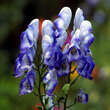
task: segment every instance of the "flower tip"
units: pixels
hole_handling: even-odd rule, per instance
[[[74,21],[74,25],[73,29],[75,27],[76,28],[80,28],[81,23],[84,21],[84,18],[82,9],[78,8],[76,11]]]
[[[48,20],[44,20],[42,24],[42,36],[44,36],[46,34],[52,36],[53,30],[54,25],[53,25],[52,21]]]
[[[68,15],[72,15],[72,12],[70,8],[68,7],[63,7],[60,12],[59,15],[65,13],[70,14]]]
[[[81,8],[77,8],[75,15],[76,16],[80,17],[83,16],[83,10]]]
[[[70,8],[69,7],[66,7],[62,8],[58,15],[61,19],[63,19],[64,23],[65,27],[64,25],[65,29],[67,29],[70,23],[72,16],[72,12]]]
[[[85,20],[81,23],[80,29],[82,30],[83,28],[85,31],[88,30],[92,31],[92,26],[90,22],[91,21]]]
[[[44,20],[42,24],[42,29],[46,28],[47,26],[51,26],[52,28],[53,24],[50,20]]]
[[[35,23],[39,23],[39,19],[33,19],[30,23],[29,25],[31,25]]]
[[[77,8],[76,13],[83,13],[83,12],[81,8]]]

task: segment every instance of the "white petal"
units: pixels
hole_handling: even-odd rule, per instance
[[[78,28],[80,28],[80,26],[83,20],[84,20],[83,12],[79,7],[76,11],[74,21],[74,25],[73,30],[75,26],[76,30]]]
[[[50,53],[51,52],[47,51],[44,56],[46,60],[47,59],[50,58]]]
[[[33,38],[35,42],[38,40],[39,28],[39,19],[35,19],[31,21],[29,25],[29,30],[30,28],[33,32],[33,36],[35,36]]]
[[[44,34],[46,35],[44,35],[42,40],[44,40],[41,42],[45,41],[43,42],[48,42],[50,44],[54,43],[53,42],[53,38],[48,35]]]
[[[49,46],[53,44],[54,40],[53,37],[50,36],[46,34],[43,36],[42,37],[42,49],[43,53],[45,53],[49,47]]]
[[[33,31],[29,29],[27,29],[27,31],[28,37],[31,42],[34,41]]]
[[[53,26],[54,26],[52,22],[49,20],[45,20],[44,22],[43,20],[42,27],[42,36],[44,36],[46,34],[50,36],[52,36],[53,32]]]
[[[92,26],[90,22],[88,20],[84,20],[81,24],[80,29],[81,32],[88,31],[92,30]]]
[[[28,39],[27,38],[26,31],[22,37],[21,35],[21,41],[20,48],[23,49],[32,47],[32,45],[30,44]]]
[[[29,25],[32,25],[40,21],[37,19],[33,19],[30,23]]]
[[[64,31],[60,34],[62,35],[60,36],[56,39],[57,41],[57,46],[58,44],[61,48],[65,43],[67,38],[67,33],[68,32]]]
[[[77,29],[72,37],[71,41],[72,43],[77,41],[80,40],[80,31],[81,30]]]
[[[59,14],[59,16],[63,19],[65,24],[63,25],[65,25],[65,29],[67,29],[70,23],[72,17],[72,13],[70,8],[69,7],[65,7],[63,8],[62,8]]]

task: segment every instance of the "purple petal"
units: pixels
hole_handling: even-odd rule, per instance
[[[68,62],[67,58],[62,58],[62,60],[60,66],[57,70],[57,75],[58,77],[65,76],[69,74],[71,70],[71,64],[69,63]]]
[[[93,34],[89,33],[91,34],[86,35],[81,43],[81,46],[86,52],[90,46],[93,42],[94,41],[94,37]]]
[[[21,80],[20,87],[20,94],[23,95],[30,93],[33,91],[35,81],[36,77],[35,79],[36,75],[36,74],[34,70],[32,70],[28,72],[26,77],[25,77]]]
[[[88,56],[84,57],[81,61],[80,59],[77,63],[77,71],[79,74],[80,75],[91,80],[92,79],[91,74],[95,65],[93,61],[91,56]]]
[[[79,47],[76,43],[76,46],[75,44],[71,44],[69,48],[68,57],[67,55],[68,59],[68,62],[76,61],[80,59],[82,56],[81,57],[81,52]]]
[[[45,53],[44,58],[44,63],[47,65],[52,68],[52,67],[56,67],[60,65],[59,64],[61,60],[62,55],[62,51],[60,47],[57,46],[53,46],[47,49],[49,50]]]
[[[77,98],[78,100],[77,101],[83,104],[87,104],[88,102],[88,94],[83,91],[81,88]]]
[[[25,50],[31,47],[32,47],[32,43],[31,45],[27,37],[27,32],[25,31],[24,33],[23,31],[20,37],[21,38],[20,42],[21,40],[20,45],[20,51],[21,53],[27,51]]]
[[[33,35],[33,39],[35,43],[37,43],[39,31],[39,20],[37,19],[33,19],[35,20],[32,20],[28,27],[31,31],[32,29]]]
[[[26,93],[31,93],[32,92],[32,88],[30,83],[28,79],[26,78],[28,77],[26,77],[22,79],[20,85],[20,94],[23,95],[28,94]]]
[[[19,54],[19,56],[16,60],[15,65],[15,72],[14,76],[18,78],[22,76],[24,73],[24,72],[29,70],[32,66],[32,62],[30,57],[29,54],[21,53],[23,54]]]

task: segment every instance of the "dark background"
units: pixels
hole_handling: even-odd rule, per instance
[[[38,98],[31,94],[24,96],[20,96],[18,95],[19,91],[19,85],[20,79],[16,79],[12,76],[14,68],[14,63],[17,56],[19,52],[20,36],[21,32],[25,30],[32,19],[37,18],[41,19],[39,20],[45,19],[49,19],[53,20],[58,14],[62,7],[67,6],[71,8],[73,14],[73,18],[76,10],[79,6],[84,12],[85,17],[92,22],[94,37],[95,35],[95,41],[92,45],[91,48],[93,55],[94,60],[96,64],[95,70],[93,74],[95,78],[92,82],[86,79],[81,79],[76,86],[82,88],[89,93],[89,103],[86,105],[81,104],[77,104],[72,108],[70,109],[72,110],[76,109],[77,110],[110,110],[110,85],[109,87],[110,81],[109,83],[110,77],[110,24],[110,0],[0,0],[0,110],[33,110],[33,108],[38,102],[39,104]],[[70,29],[72,29],[73,22],[72,18]]]

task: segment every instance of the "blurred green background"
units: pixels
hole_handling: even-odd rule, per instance
[[[44,19],[54,19],[62,7],[67,6],[71,7],[73,14],[73,18],[75,12],[78,7],[82,8],[87,19],[91,21],[93,26],[93,32],[95,37],[95,41],[92,45],[91,48],[93,55],[94,60],[96,64],[95,73],[95,80],[91,81],[88,80],[83,78],[77,82],[76,87],[85,89],[83,90],[89,93],[89,100],[88,104],[77,104],[70,110],[110,110],[110,88],[109,84],[110,78],[110,28],[110,0],[0,0],[0,110],[33,110],[33,108],[38,102],[38,98],[31,94],[23,96],[18,96],[19,90],[19,85],[20,79],[16,79],[12,76],[14,68],[14,63],[17,56],[19,52],[20,37],[20,33],[25,30],[30,21],[35,18]],[[73,19],[72,19],[70,27],[71,30],[72,28]]]

